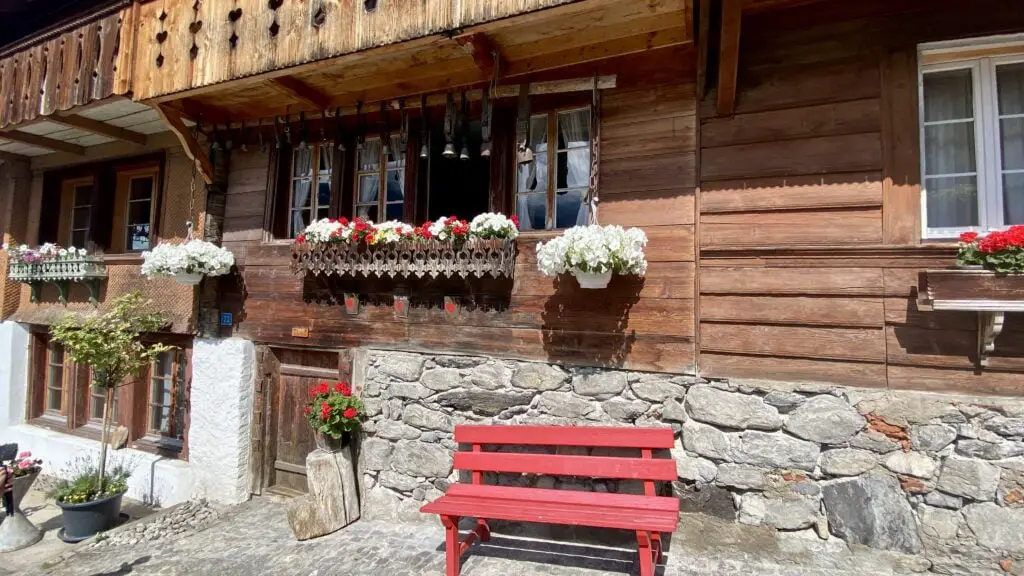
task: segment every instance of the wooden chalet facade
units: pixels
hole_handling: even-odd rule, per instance
[[[192,289],[169,284],[161,289],[140,276],[138,254],[117,255],[116,240],[96,239],[108,250],[108,293],[140,286],[175,312],[174,333],[248,341],[255,345],[252,405],[253,492],[273,485],[304,490],[303,464],[313,440],[301,410],[308,384],[327,378],[359,378],[358,349],[400,350],[429,355],[468,355],[637,372],[1004,396],[1024,394],[1024,326],[1020,311],[999,315],[1001,333],[990,348],[992,332],[972,309],[924,310],[929,271],[953,267],[957,230],[986,230],[1024,223],[1021,132],[1013,127],[1024,109],[1024,15],[1013,0],[977,0],[969,9],[952,0],[321,0],[135,0],[83,23],[94,33],[56,32],[0,55],[0,178],[0,212],[6,240],[70,242],[72,212],[46,219],[50,206],[74,204],[60,182],[103,177],[115,192],[117,167],[157,167],[156,240],[184,239],[185,221],[235,253],[237,273]],[[294,239],[312,219],[363,216],[417,223],[452,214],[468,219],[488,211],[514,214],[527,223],[517,240],[513,278],[398,278],[299,274],[293,269]],[[572,278],[548,279],[537,271],[535,246],[570,226],[587,221],[643,228],[649,239],[645,278],[616,277],[605,290],[582,290]],[[58,311],[91,305],[82,291],[65,306],[52,293],[33,303],[29,288],[7,280],[1,302],[5,319],[44,328]],[[49,119],[105,136],[94,148],[33,134],[26,126]],[[145,135],[88,112],[113,101],[158,123]],[[524,173],[515,149],[524,111],[546,174]],[[71,71],[67,45],[97,62]],[[33,381],[47,373],[41,351],[33,356]],[[968,131],[934,136],[928,127],[949,124]],[[923,112],[931,90],[946,109]],[[924,167],[928,153],[954,166]],[[586,191],[596,190],[595,209],[588,213]],[[447,143],[468,158],[447,158]]]

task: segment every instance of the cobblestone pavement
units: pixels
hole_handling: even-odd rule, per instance
[[[165,540],[111,548],[83,548],[54,566],[42,565],[39,570],[26,573],[60,576],[165,575],[200,575],[417,576],[444,575],[444,534],[440,526],[373,522],[360,522],[329,536],[306,542],[295,542],[285,519],[283,503],[261,497],[228,511],[204,531]],[[899,558],[858,557],[836,540],[824,544],[815,537],[800,537],[788,544],[766,539],[767,531],[745,532],[730,523],[706,525],[694,522],[688,535],[685,530],[675,535],[676,541],[690,541],[687,546],[669,544],[667,566],[658,570],[662,576],[695,576],[735,574],[822,576],[836,574],[903,574],[922,567],[899,566]],[[462,573],[466,576],[508,576],[527,575],[582,576],[635,574],[634,552],[627,550],[496,536],[489,545],[475,545],[464,561]],[[768,547],[763,557],[743,551]]]

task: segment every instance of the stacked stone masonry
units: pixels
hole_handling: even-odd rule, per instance
[[[870,390],[824,385],[710,381],[698,377],[591,369],[567,369],[546,364],[471,357],[368,351],[360,379],[368,415],[360,450],[364,517],[410,521],[435,520],[418,512],[421,505],[440,496],[460,476],[453,469],[453,426],[464,423],[499,424],[671,426],[678,436],[673,452],[679,479],[662,489],[680,498],[683,511],[709,514],[745,524],[786,531],[807,531],[823,539],[838,537],[850,544],[928,557],[930,570],[940,573],[988,573],[986,569],[1024,564],[1024,402],[1016,399],[958,397],[925,393]],[[486,479],[499,484],[619,492],[641,490],[630,482],[504,475]]]

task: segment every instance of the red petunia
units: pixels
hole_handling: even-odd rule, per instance
[[[340,225],[345,226],[346,226],[350,223],[346,217],[342,217],[337,221]]]
[[[978,232],[965,232],[960,234],[959,239],[960,241],[968,244],[974,242],[978,237]]]
[[[343,412],[343,416],[348,419],[353,419],[357,417],[358,413],[357,409],[353,407],[349,407]]]
[[[296,238],[295,240],[297,244],[304,244],[306,241],[305,234],[299,234]]]

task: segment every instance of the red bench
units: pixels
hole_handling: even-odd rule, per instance
[[[661,533],[674,531],[678,523],[679,503],[677,498],[656,496],[654,481],[674,481],[678,475],[672,458],[653,458],[653,450],[672,448],[674,439],[671,428],[516,426],[466,426],[455,427],[455,441],[461,445],[471,445],[473,450],[456,452],[454,460],[455,469],[472,471],[472,484],[453,484],[443,496],[420,509],[425,513],[438,514],[446,530],[447,576],[458,576],[462,556],[476,540],[488,541],[490,537],[489,519],[622,529],[636,532],[641,576],[651,576],[662,557]],[[488,485],[483,483],[483,472],[539,474],[643,481],[644,495],[616,494]],[[484,451],[482,447],[491,445],[592,447],[639,449],[641,458],[493,452]],[[476,527],[460,542],[458,524],[461,517],[477,518]]]

